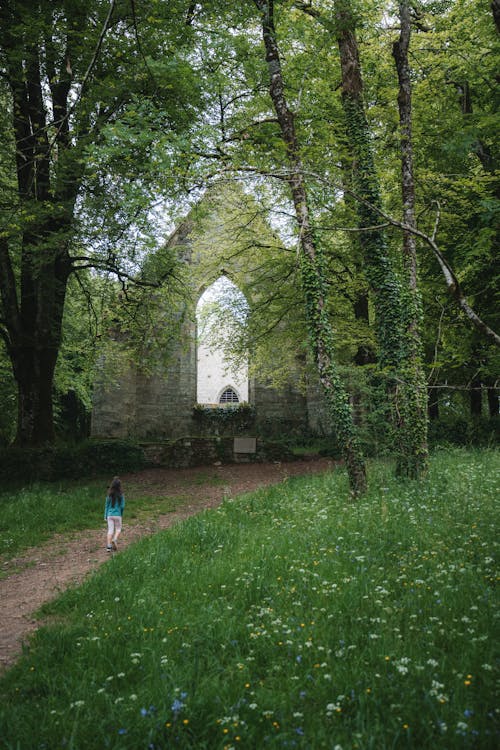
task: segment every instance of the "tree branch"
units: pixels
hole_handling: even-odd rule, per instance
[[[77,273],[82,270],[91,269],[108,272],[114,274],[122,284],[127,281],[131,282],[134,286],[153,288],[158,288],[161,282],[150,282],[143,280],[137,278],[119,268],[119,266],[111,261],[97,261],[88,257],[81,256],[72,258],[72,273]]]
[[[484,335],[497,346],[500,347],[500,336],[481,319],[469,304],[462,290],[459,282],[451,267],[436,243],[435,238],[437,227],[436,223],[431,237],[417,228],[395,219],[376,206],[374,206],[351,190],[345,190],[358,201],[363,202],[380,215],[390,224],[406,232],[410,232],[424,241],[431,249],[443,273],[448,291],[472,324]]]
[[[59,138],[63,128],[76,108],[83,94],[94,67],[97,61],[105,36],[109,27],[110,21],[116,5],[116,0],[111,0],[107,15],[102,28],[95,48],[93,52],[92,57],[86,70],[81,83],[80,88],[75,100],[62,117],[56,132],[49,146],[49,152],[55,143]]]

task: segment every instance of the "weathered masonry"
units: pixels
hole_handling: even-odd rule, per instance
[[[193,290],[192,313],[186,316],[177,347],[167,366],[158,367],[154,373],[146,375],[131,362],[120,371],[114,382],[95,386],[91,431],[92,437],[129,439],[152,443],[196,436],[210,437],[209,428],[196,417],[198,366],[196,318],[194,312],[201,293],[222,274],[234,278],[241,269],[232,266],[225,261],[223,269],[216,265],[203,272],[200,282]],[[323,424],[322,398],[315,383],[306,389],[298,387],[298,375],[290,371],[289,381],[278,391],[255,375],[248,377],[248,401],[252,414],[252,428],[237,431],[234,435],[278,437],[305,434],[324,434],[329,432],[328,425]],[[193,270],[195,276],[205,255],[210,254],[215,246],[229,240],[218,237],[218,227],[222,227],[221,210],[228,211],[227,195],[223,201],[217,200],[195,232],[192,220],[188,217],[173,234],[168,243]],[[231,408],[238,399],[238,387],[228,380],[220,395],[219,404]],[[205,236],[203,226],[208,226]]]

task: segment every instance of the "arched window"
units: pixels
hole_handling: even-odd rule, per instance
[[[226,387],[219,397],[219,404],[235,403],[239,403],[239,397],[236,391],[230,387]]]
[[[233,364],[226,356],[225,350],[229,351],[232,338],[248,312],[248,304],[242,292],[226,276],[221,276],[201,295],[196,309],[197,325],[197,403],[209,405],[235,404],[248,401],[248,365],[244,363]]]

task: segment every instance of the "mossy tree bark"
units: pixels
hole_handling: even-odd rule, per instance
[[[274,22],[274,0],[253,0],[261,15],[262,30],[270,81],[270,94],[280,127],[282,138],[286,146],[289,166],[288,183],[290,188],[299,230],[301,255],[302,286],[305,302],[308,326],[311,339],[315,362],[346,463],[351,490],[356,496],[366,491],[366,472],[364,462],[355,432],[352,410],[347,393],[339,377],[335,361],[332,326],[325,305],[326,282],[321,249],[315,237],[310,216],[304,172],[295,127],[293,114],[288,105],[285,95],[281,63]]]
[[[366,275],[374,296],[377,339],[379,347],[379,365],[387,386],[385,390],[389,395],[398,473],[417,476],[426,463],[426,414],[422,410],[426,397],[426,390],[421,387],[422,374],[414,364],[408,368],[407,361],[409,349],[418,357],[418,326],[410,333],[418,318],[417,289],[412,290],[410,281],[403,285],[390,254],[384,231],[380,227],[381,199],[379,182],[376,172],[363,98],[363,84],[355,26],[355,19],[350,0],[337,0],[333,18],[327,18],[308,4],[297,3],[304,11],[318,20],[335,38],[339,49],[342,85],[342,103],[345,121],[346,139],[350,157],[350,177],[353,194],[356,198],[358,229],[365,230],[361,241]]]
[[[406,229],[403,233],[403,266],[406,277],[404,290],[406,299],[403,308],[403,325],[405,334],[403,342],[404,354],[400,368],[401,384],[397,386],[404,391],[398,418],[398,430],[404,442],[398,456],[397,474],[415,478],[426,472],[428,460],[427,433],[428,422],[427,409],[427,386],[423,366],[423,351],[421,335],[422,304],[418,283],[416,235]],[[403,216],[404,225],[416,228],[412,130],[412,100],[410,70],[408,55],[411,34],[410,11],[408,0],[401,0],[399,4],[400,36],[393,46],[393,51],[399,82],[398,105],[399,110]]]

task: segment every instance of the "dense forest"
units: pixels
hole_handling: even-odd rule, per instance
[[[500,190],[498,128],[500,3],[477,0],[429,0],[376,3],[371,0],[258,0],[190,2],[182,0],[1,0],[0,9],[0,444],[29,448],[87,436],[96,363],[109,349],[109,330],[116,325],[127,331],[128,357],[145,358],[144,341],[160,336],[156,322],[161,314],[163,336],[172,337],[186,288],[183,269],[165,241],[174,227],[213,186],[237,183],[258,209],[255,220],[269,222],[280,242],[252,249],[255,275],[268,291],[269,304],[235,344],[235,349],[255,346],[264,366],[280,319],[293,318],[287,349],[296,353],[308,341],[304,358],[320,379],[354,493],[365,490],[364,452],[352,404],[375,401],[377,418],[387,423],[399,475],[417,477],[426,470],[429,432],[450,441],[491,439],[499,411],[499,344],[498,265]],[[244,253],[243,241],[230,250]]]

